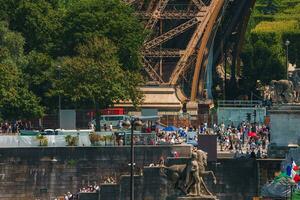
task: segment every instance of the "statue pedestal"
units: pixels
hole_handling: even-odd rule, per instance
[[[217,197],[215,196],[204,195],[202,196],[198,196],[192,197],[194,196],[188,197],[177,197],[176,200],[217,200]]]
[[[270,118],[272,126],[271,127],[271,131],[272,143],[274,143],[278,146],[283,146],[287,147],[290,145],[299,143],[298,142],[299,133],[300,127],[300,104],[283,104],[278,106],[274,106],[270,112]]]

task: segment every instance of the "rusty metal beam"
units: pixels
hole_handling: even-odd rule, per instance
[[[207,44],[209,39],[216,20],[224,4],[224,0],[216,0],[212,3],[215,3],[216,6],[211,10],[212,13],[206,29],[202,39],[201,41],[201,45],[200,45],[197,57],[196,65],[195,66],[193,79],[192,83],[191,96],[191,101],[195,101],[197,97],[197,93],[199,81],[199,77],[201,69],[203,59]],[[201,87],[203,91],[203,84]],[[202,66],[205,67],[207,66]],[[206,70],[201,70],[204,71]]]
[[[158,19],[189,19],[197,17],[200,17],[205,15],[205,12],[201,12],[192,10],[188,11],[189,10],[184,10],[180,11],[166,11],[162,13],[158,16]],[[141,18],[144,19],[150,18],[151,17],[151,13],[145,12],[137,12],[136,15]]]
[[[200,0],[192,0],[192,1],[196,6],[200,11],[204,5],[205,7],[205,4]]]
[[[174,86],[177,82],[181,73],[185,70],[187,66],[186,63],[189,57],[191,56],[200,40],[204,32],[211,15],[210,9],[212,9],[215,7],[208,7],[210,8],[206,8],[206,15],[203,20],[200,24],[199,23],[196,30],[195,30],[193,35],[191,39],[186,48],[184,55],[181,57],[172,73],[169,83]]]
[[[184,54],[184,50],[180,49],[153,49],[142,51],[142,54],[147,57],[179,57]]]
[[[155,9],[152,13],[152,15],[150,19],[148,21],[145,27],[145,29],[152,29],[154,27],[158,20],[161,13],[162,13],[166,6],[169,0],[159,0]]]
[[[199,22],[204,17],[198,17],[191,19],[184,23],[157,37],[152,40],[149,41],[144,44],[144,49],[149,49],[157,46],[168,40],[169,40],[174,37],[182,33],[186,30],[190,28]]]
[[[147,60],[148,59],[144,58],[143,59],[144,68],[145,70],[153,81],[159,81],[160,83],[164,83],[164,82],[161,76],[157,74],[157,73],[152,66]]]
[[[146,12],[152,14],[152,12],[155,7],[156,0],[150,0],[150,1],[147,8]]]
[[[187,64],[185,65],[189,66],[193,64],[196,58],[195,56],[191,56],[188,60]],[[186,70],[182,73],[182,77],[186,82],[191,81],[186,78],[186,74],[187,70]]]
[[[160,64],[161,63],[156,63],[153,68],[157,73],[157,70],[159,70]]]

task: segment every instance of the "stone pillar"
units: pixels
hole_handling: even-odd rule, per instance
[[[163,177],[161,176],[159,167],[145,167],[143,177],[144,177],[143,194],[143,199],[152,200],[165,200],[167,196],[167,180]]]
[[[123,175],[120,180],[120,200],[130,200],[130,176],[128,175]],[[135,200],[143,200],[142,196],[143,184],[143,178],[144,177],[135,175],[134,178],[134,194]]]
[[[100,194],[100,199],[103,200],[119,200],[120,198],[120,185],[116,184],[103,184],[101,185]]]

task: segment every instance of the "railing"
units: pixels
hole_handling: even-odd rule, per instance
[[[218,103],[218,107],[262,107],[263,103],[262,101],[256,100],[251,100],[253,101],[249,100],[219,100]]]
[[[66,135],[47,135],[43,136],[43,141],[39,140],[36,136],[9,135],[8,135],[0,135],[0,148],[4,148],[29,147],[65,147],[70,146],[66,140]],[[88,134],[77,135],[73,135],[73,137],[77,137],[77,140],[73,146],[83,147],[96,146],[123,146],[130,145],[130,136],[131,136],[129,132],[124,132],[121,134],[116,134],[112,132],[106,132],[101,134],[97,134],[102,136],[100,140],[92,143],[90,138]],[[155,145],[159,144],[156,137],[156,133],[134,133],[134,145]]]

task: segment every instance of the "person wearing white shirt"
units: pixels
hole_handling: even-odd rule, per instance
[[[113,131],[113,127],[112,122],[109,126],[110,131]]]

